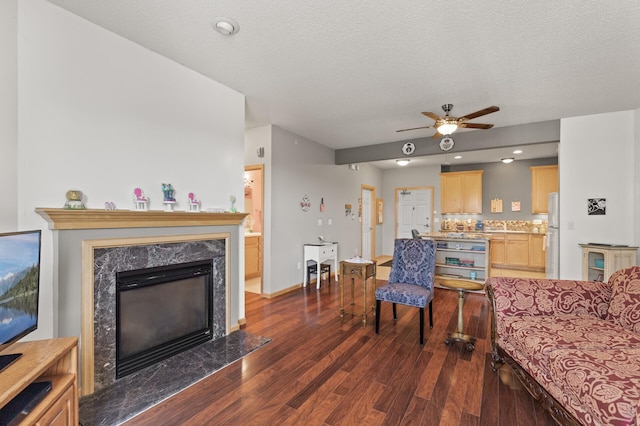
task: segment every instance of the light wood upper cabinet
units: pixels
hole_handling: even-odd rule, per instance
[[[441,213],[482,213],[482,180],[483,170],[473,171],[441,173]]]
[[[548,194],[552,192],[557,192],[559,187],[558,182],[558,165],[548,165],[546,166],[534,166],[530,167],[532,180],[532,213],[535,214],[548,213]]]

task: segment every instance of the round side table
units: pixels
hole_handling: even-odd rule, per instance
[[[464,293],[468,291],[476,291],[481,290],[485,287],[483,283],[462,279],[440,279],[438,282],[440,286],[453,290],[458,291],[458,319],[457,330],[454,332],[449,332],[447,337],[444,342],[445,344],[449,346],[455,343],[460,342],[464,344],[466,350],[469,352],[473,351],[475,347],[476,338],[472,336],[463,334],[463,315]]]

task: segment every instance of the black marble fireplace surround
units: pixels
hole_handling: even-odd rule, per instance
[[[213,295],[211,303],[213,304],[213,340],[224,337],[226,333],[225,250],[225,239],[214,239],[168,243],[98,248],[94,249],[94,387],[96,391],[115,382],[116,376],[116,273],[121,272],[211,259],[213,267]]]

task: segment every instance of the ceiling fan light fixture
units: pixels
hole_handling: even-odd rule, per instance
[[[502,158],[501,161],[506,164],[508,164],[514,161],[514,158],[510,157],[508,158]]]
[[[441,124],[437,127],[438,134],[439,133],[443,135],[450,135],[456,131],[458,127],[457,123],[454,121],[446,121],[446,120]]]
[[[397,165],[401,166],[405,166],[409,164],[410,160],[408,159],[398,159],[400,160],[396,160]]]

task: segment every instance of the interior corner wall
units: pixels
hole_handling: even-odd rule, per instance
[[[271,254],[271,281],[263,284],[263,292],[272,294],[302,283],[304,270],[303,259],[303,247],[305,243],[318,241],[320,235],[327,241],[338,242],[338,259],[343,260],[354,256],[356,248],[360,253],[360,223],[357,218],[357,209],[362,184],[375,187],[378,198],[382,190],[381,171],[372,166],[362,164],[359,171],[349,170],[347,165],[335,165],[334,150],[289,132],[276,126],[272,126],[271,189],[270,215],[272,236],[269,247],[265,246],[265,253],[268,249]],[[303,211],[300,204],[305,195],[312,202],[309,211]],[[354,220],[345,214],[345,204],[351,204],[356,216]],[[321,199],[325,204],[325,212],[320,211]],[[376,225],[376,236],[380,231],[381,225]],[[377,255],[381,251],[377,245]]]
[[[414,167],[387,169],[382,171],[382,176],[384,184],[382,195],[384,202],[383,245],[382,255],[393,255],[394,245],[394,241],[396,237],[396,211],[395,188],[421,187],[424,186],[428,187],[432,186],[434,190],[433,195],[433,213],[434,217],[433,230],[440,230],[440,165],[434,166]]]
[[[133,188],[141,187],[150,199],[150,209],[163,209],[161,183],[172,183],[176,189],[177,210],[185,210],[188,192],[194,192],[202,202],[202,208],[230,208],[231,195],[243,203],[244,129],[244,96],[206,77],[43,0],[30,0],[18,2],[18,223],[20,227],[43,228],[40,323],[35,339],[54,337],[57,311],[57,279],[54,234],[34,211],[35,207],[63,207],[68,189],[82,190],[87,208],[104,208],[104,202],[113,201],[119,209],[131,209]],[[231,321],[235,322],[244,303],[244,291],[232,294]],[[231,272],[231,286],[238,290],[240,271],[240,267]],[[239,247],[235,256],[243,257],[243,250]]]
[[[8,232],[17,230],[17,110],[18,106],[17,101],[17,0],[2,0],[0,4],[0,153],[0,182],[2,182],[2,197],[3,201],[0,205],[0,232]]]
[[[580,243],[603,243],[637,245],[636,232],[636,202],[634,196],[636,192],[636,114],[634,110],[562,119],[559,159],[560,235],[560,277],[564,279],[582,279],[582,261]],[[606,198],[606,215],[587,215],[587,204],[589,198]],[[614,122],[615,126],[607,125]]]

